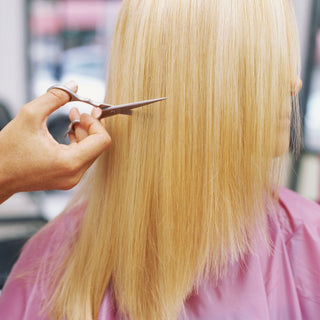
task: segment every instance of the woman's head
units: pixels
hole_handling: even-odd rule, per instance
[[[87,213],[61,285],[64,289],[76,287],[88,312],[96,315],[105,289],[108,283],[112,289],[120,311],[136,319],[174,319],[181,310],[184,300],[201,277],[211,275],[218,277],[224,272],[228,263],[239,260],[251,249],[253,240],[260,236],[266,240],[266,207],[270,202],[276,185],[274,177],[278,172],[273,158],[284,150],[289,138],[289,127],[281,123],[291,114],[291,86],[298,73],[298,46],[292,7],[288,0],[125,0],[119,17],[112,48],[106,101],[117,103],[167,96],[167,101],[134,111],[132,117],[118,116],[107,119],[106,124],[114,143],[99,160],[91,180],[92,186]],[[58,304],[63,302],[72,315],[72,305],[80,298],[67,289],[63,298],[56,293]],[[92,288],[91,294],[86,291],[88,287]],[[83,272],[89,275],[83,279]]]
[[[280,137],[277,126],[277,122],[291,112],[291,89],[299,72],[297,39],[289,0],[274,1],[235,1],[228,1],[144,1],[125,1],[114,40],[107,99],[118,102],[149,97],[168,96],[169,100],[158,110],[150,109],[151,113],[156,115],[158,111],[175,119],[192,118],[193,123],[202,117],[197,128],[205,128],[204,122],[214,121],[216,138],[222,133],[228,138],[234,135],[237,145],[249,144],[253,147],[257,144],[264,148],[267,155],[270,147],[276,149]],[[229,141],[225,141],[228,149],[233,149]],[[268,138],[259,140],[264,133]],[[144,110],[138,113],[146,114]]]

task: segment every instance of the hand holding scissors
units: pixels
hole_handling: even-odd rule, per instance
[[[84,173],[93,162],[111,143],[111,138],[100,122],[93,116],[86,114],[82,115],[81,129],[85,136],[74,141],[69,145],[59,144],[50,134],[47,127],[47,119],[49,115],[70,100],[70,95],[63,90],[53,89],[47,93],[23,106],[15,118],[4,127],[0,132],[0,204],[16,192],[58,189],[68,189],[77,184]],[[70,91],[77,91],[77,85],[74,81],[66,84]]]

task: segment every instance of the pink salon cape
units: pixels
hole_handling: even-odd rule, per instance
[[[281,206],[279,218],[275,221],[270,223],[270,232],[274,245],[274,249],[271,255],[263,246],[257,245],[254,253],[248,255],[243,263],[231,266],[226,276],[217,283],[213,281],[208,281],[201,284],[198,292],[191,294],[185,303],[187,319],[220,320],[316,320],[320,319],[320,207],[316,204],[305,199],[290,190],[282,189],[280,193]],[[23,279],[15,277],[41,258],[45,259],[51,251],[67,239],[78,216],[81,216],[83,209],[75,208],[46,228],[35,240],[31,239],[24,248],[7,281],[0,299],[0,320],[31,320],[48,319],[45,315],[39,316],[39,310],[46,297],[45,287],[41,284],[39,273],[34,275],[33,280],[27,282]],[[111,303],[110,294],[107,289],[100,309],[99,320],[117,320],[121,318],[117,312],[116,306]],[[186,318],[182,315],[179,320]]]

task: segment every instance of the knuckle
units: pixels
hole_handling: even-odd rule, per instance
[[[59,102],[62,101],[70,100],[70,98],[69,94],[65,92],[62,90],[57,89],[53,89],[49,91],[48,94],[50,94],[55,100]]]
[[[103,145],[104,149],[107,149],[111,144],[112,140],[110,136],[106,133],[104,136]]]
[[[76,186],[79,182],[81,177],[77,175],[76,176],[72,176],[65,180],[63,185],[61,189],[64,190],[69,190]]]
[[[59,168],[60,173],[61,171],[61,176],[69,177],[75,175],[79,170],[81,166],[80,167],[80,162],[75,158],[74,157],[70,157],[70,155],[66,154],[63,155],[57,158],[57,162],[56,167]]]
[[[27,104],[25,105],[21,108],[20,113],[24,118],[28,119],[32,119],[36,116],[37,112],[36,112],[35,108],[32,107],[32,104]]]
[[[65,168],[67,176],[68,175],[73,176],[77,174],[81,167],[80,162],[78,160],[74,159],[73,161],[67,163]]]
[[[81,176],[80,172],[81,170],[81,166],[79,162],[75,161],[69,162],[63,161],[59,164],[62,169],[61,177],[63,177],[62,180],[61,190],[68,190],[72,188],[80,182]]]

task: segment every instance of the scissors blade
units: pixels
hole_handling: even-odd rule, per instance
[[[119,114],[131,114],[130,110],[137,108],[150,104],[168,99],[167,97],[164,97],[160,98],[154,99],[124,104],[112,106],[111,107],[109,106],[102,108],[102,113],[99,118],[100,119],[114,115]]]

